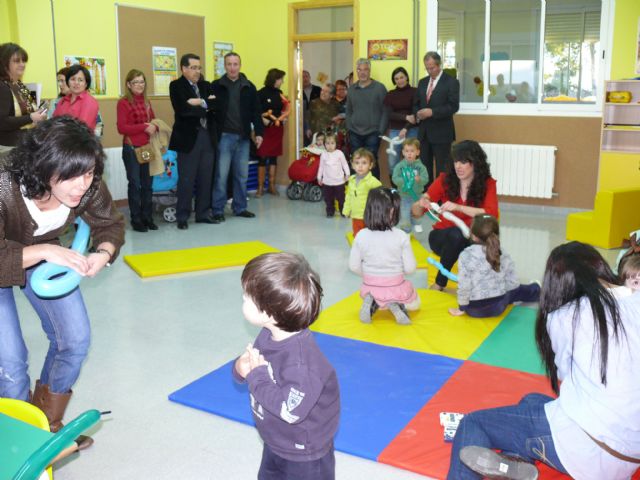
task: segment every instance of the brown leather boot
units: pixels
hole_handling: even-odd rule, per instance
[[[63,394],[59,394],[51,392],[48,385],[40,383],[37,379],[31,403],[44,412],[49,422],[50,431],[54,433],[59,431],[63,426],[62,419],[72,394],[71,390],[67,393]],[[81,434],[75,441],[80,451],[87,448],[93,444],[93,438]]]
[[[278,196],[279,194],[276,188],[276,170],[277,166],[272,164],[269,168],[269,189],[268,187],[269,194],[273,195]]]
[[[258,166],[258,185],[257,190],[255,196],[259,198],[263,196],[264,191],[264,187],[266,172],[266,167],[264,166]]]

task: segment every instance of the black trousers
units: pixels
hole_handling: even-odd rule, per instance
[[[192,150],[188,153],[178,152],[178,172],[179,176],[177,190],[177,221],[187,221],[190,215],[195,186],[195,220],[207,218],[211,213],[212,191],[214,152],[208,132],[204,128],[199,128],[196,141]]]
[[[122,157],[126,172],[128,183],[127,194],[131,220],[135,222],[148,222],[152,220],[152,178],[149,173],[149,163],[139,164],[135,155],[134,149],[131,145],[123,144]]]
[[[339,211],[341,214],[344,205],[345,199],[345,185],[339,185],[335,186],[331,185],[323,185],[322,187],[323,197],[325,202],[327,215],[335,215],[335,200],[339,201],[338,202],[339,207]]]
[[[461,252],[470,245],[469,240],[464,237],[461,231],[458,227],[450,227],[443,229],[435,229],[430,232],[429,237],[429,243],[430,247],[436,254],[440,256],[440,262],[447,270],[451,271],[451,269],[458,259]],[[442,273],[438,272],[436,279],[436,284],[442,287],[447,285],[448,279]]]
[[[429,176],[429,180],[425,188],[429,186],[440,174],[446,171],[447,162],[451,162],[450,155],[451,143],[433,144],[424,140],[421,141],[420,158],[427,169]],[[435,176],[434,173],[434,158],[435,160]]]

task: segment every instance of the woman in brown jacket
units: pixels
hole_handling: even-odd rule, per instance
[[[31,402],[45,412],[53,433],[62,427],[62,418],[89,347],[90,333],[89,317],[79,288],[53,299],[37,297],[29,282],[36,266],[45,261],[67,267],[86,277],[93,277],[116,257],[124,239],[124,222],[102,180],[104,154],[100,142],[84,123],[69,117],[61,117],[45,121],[26,133],[9,155],[8,164],[0,173],[0,396],[29,401],[31,384],[28,373],[28,351],[22,336],[14,295],[14,287],[20,287],[39,317],[49,341],[49,347]],[[90,227],[95,251],[86,256],[60,245],[59,237],[77,218],[81,217]],[[81,447],[89,446],[92,440],[84,436]]]

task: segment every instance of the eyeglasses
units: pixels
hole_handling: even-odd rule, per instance
[[[202,67],[200,66],[190,66],[186,67],[189,68],[191,70],[197,71],[201,71],[202,69]]]
[[[141,81],[131,81],[130,83],[133,85],[144,85],[146,82],[143,80],[139,80]]]

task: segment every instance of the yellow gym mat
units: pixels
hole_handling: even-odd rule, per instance
[[[359,312],[362,302],[358,291],[323,311],[317,321],[312,324],[311,329],[318,332],[393,347],[427,353],[442,355],[465,360],[476,350],[509,312],[511,306],[499,317],[483,319],[472,318],[467,316],[455,317],[448,314],[448,308],[457,306],[456,298],[450,294],[431,290],[417,289],[421,302],[421,310],[408,313],[413,325],[405,326],[398,325],[389,311],[379,311],[375,313],[371,324],[364,324],[359,319]]]
[[[281,251],[260,241],[250,241],[223,245],[202,247],[178,250],[173,250],[124,256],[124,260],[140,277],[145,278],[157,276],[244,265],[253,258],[265,253]]]

